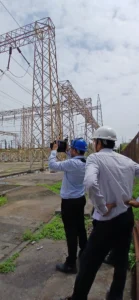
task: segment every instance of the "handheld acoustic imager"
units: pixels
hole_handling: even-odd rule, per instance
[[[56,139],[54,142],[50,143],[50,146],[51,150],[52,150],[54,143],[58,143],[58,147],[57,152],[64,152],[62,153],[66,152],[68,141],[68,135],[63,141],[59,140],[56,141]]]

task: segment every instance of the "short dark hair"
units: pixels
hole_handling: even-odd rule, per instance
[[[83,151],[78,151],[80,155],[84,155],[86,153]]]
[[[85,153],[85,151],[74,149],[76,148],[71,148],[73,149],[80,155],[84,155]]]
[[[99,141],[100,141],[102,145],[103,148],[113,149],[115,146],[115,141],[108,140],[98,139],[96,140]]]

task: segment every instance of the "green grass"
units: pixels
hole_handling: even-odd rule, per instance
[[[134,217],[135,221],[138,221],[139,219],[139,208],[133,208]]]
[[[132,270],[134,267],[136,262],[135,251],[135,250],[133,242],[132,242],[130,246],[130,249],[128,257],[129,265],[130,270]]]
[[[38,184],[36,185],[45,187],[51,191],[57,194],[61,193],[60,192],[61,187],[62,183],[61,181],[56,183],[55,183],[51,185],[45,184]]]
[[[45,238],[56,240],[65,240],[65,234],[63,224],[60,216],[55,216],[48,224],[44,224],[37,233],[33,233],[29,230],[26,230],[23,235],[23,239],[27,241],[27,240],[34,241],[38,241]]]
[[[130,247],[129,256],[129,266],[131,270],[134,268],[136,261],[135,250],[133,242],[132,242]],[[134,182],[133,193],[133,198],[135,198],[139,197],[139,179],[136,178]],[[134,217],[135,221],[139,220],[139,208],[133,208]]]
[[[55,183],[51,185],[45,184],[40,184],[42,183],[38,184],[37,185],[37,186],[41,186],[45,187],[49,190],[57,194],[61,194],[60,193],[62,182],[61,181],[56,183]],[[87,201],[89,197],[88,194],[85,194],[86,198]]]
[[[137,177],[134,181],[133,194],[134,199],[135,198],[139,197],[139,180]]]
[[[85,217],[85,225],[88,236],[89,235],[92,228],[92,218],[88,217]]]
[[[8,258],[5,262],[1,263],[0,264],[0,273],[5,273],[14,272],[16,267],[16,263],[15,260],[19,257],[19,253],[15,253],[12,257]]]
[[[56,240],[64,240],[66,239],[65,234],[64,228],[62,220],[60,216],[55,216],[51,221],[50,223],[43,225],[37,233],[33,233],[29,230],[26,230],[23,235],[23,240],[28,241],[26,240],[34,241],[38,241],[45,238]],[[86,216],[85,221],[85,223],[87,231],[89,231],[90,226],[92,226],[92,222],[89,217],[88,219]]]
[[[139,180],[137,177],[134,182],[133,195],[134,199],[135,198],[139,197]],[[139,220],[139,208],[133,208],[133,211],[135,220]]]
[[[7,203],[7,197],[4,196],[5,197],[1,196],[3,197],[0,197],[0,206],[2,206]]]

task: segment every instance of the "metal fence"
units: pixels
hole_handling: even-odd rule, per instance
[[[121,150],[121,154],[122,154],[130,158],[136,162],[139,163],[139,131],[138,133],[134,138],[127,146],[122,152]]]

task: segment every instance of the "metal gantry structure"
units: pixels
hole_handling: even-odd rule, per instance
[[[103,122],[102,109],[100,98],[99,94],[98,93],[97,102],[97,123],[99,126],[103,126]]]
[[[0,131],[0,136],[11,136],[14,140],[14,146],[16,146],[18,142],[18,134],[13,132],[7,131]],[[1,141],[0,139],[0,144],[1,146],[3,141],[4,142],[5,148],[6,150],[7,148],[7,140],[6,139],[2,139]],[[12,149],[13,140],[11,140],[11,144],[10,146]]]
[[[59,83],[60,99],[60,101],[62,117],[62,128],[64,136],[68,135],[71,141],[75,136],[75,131],[76,133],[74,118],[77,114],[83,117],[84,121],[84,136],[86,140],[91,139],[94,129],[98,128],[98,125],[93,116],[92,111],[93,111],[92,106],[92,100],[91,98],[87,99],[81,99],[77,93],[76,92],[69,80],[62,82]],[[69,130],[69,135],[68,133]]]
[[[69,80],[58,82],[57,58],[56,53],[55,30],[55,26],[49,17],[43,19],[9,32],[0,36],[0,53],[9,52],[9,48],[20,50],[21,47],[30,44],[34,45],[33,85],[32,94],[32,107],[23,107],[23,108],[4,111],[0,111],[0,120],[2,123],[13,120],[15,124],[16,120],[21,120],[20,145],[22,149],[29,148],[30,152],[29,156],[31,169],[36,156],[35,153],[37,148],[41,153],[42,170],[44,167],[45,160],[48,155],[49,143],[57,138],[62,139],[68,135],[70,141],[79,134],[81,134],[81,130],[77,131],[76,117],[82,124],[84,138],[89,141],[92,137],[93,131],[103,123],[102,118],[102,111],[100,97],[98,98],[96,106],[93,106],[91,98],[82,99],[76,92]],[[97,110],[97,122],[93,115],[93,110]]]
[[[21,116],[20,133],[20,138],[19,142],[20,141],[18,146],[22,148],[22,149],[26,149],[30,148],[31,138],[31,113],[23,107],[23,111]]]

